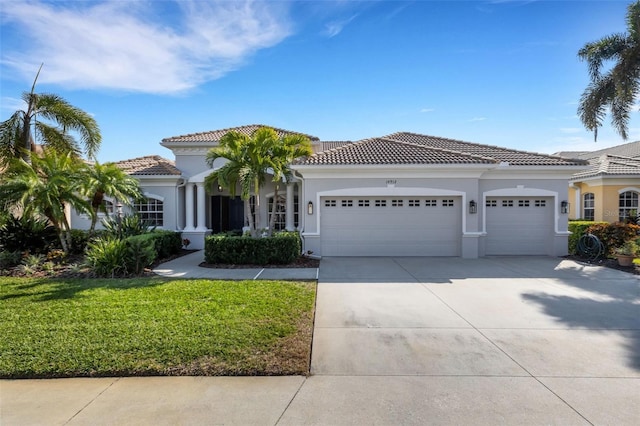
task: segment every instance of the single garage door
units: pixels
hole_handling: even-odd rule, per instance
[[[486,255],[547,255],[550,251],[554,230],[553,221],[554,217],[553,198],[540,197],[536,198],[492,197],[486,199]]]
[[[323,256],[459,256],[461,243],[461,197],[322,197],[321,202],[321,236]]]

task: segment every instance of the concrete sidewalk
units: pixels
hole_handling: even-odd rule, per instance
[[[298,280],[302,281],[311,280],[316,280],[318,277],[318,268],[247,268],[229,269],[209,268],[197,266],[204,261],[204,251],[201,250],[159,265],[152,271],[161,276],[172,278],[194,278],[236,280]]]
[[[516,257],[470,260],[450,258],[325,258],[321,262],[314,335],[311,377],[163,377],[0,381],[0,425],[44,424],[97,425],[148,424],[338,425],[509,424],[597,424],[636,425],[640,419],[640,280],[634,275],[555,258]]]

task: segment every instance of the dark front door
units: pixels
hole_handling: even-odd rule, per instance
[[[234,230],[239,230],[241,231],[244,224],[244,204],[240,197],[234,197],[219,195],[212,197],[212,227],[213,233],[217,233]]]

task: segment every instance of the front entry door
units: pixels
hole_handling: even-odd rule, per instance
[[[227,231],[236,230],[240,230],[241,231],[244,224],[244,204],[240,197],[233,197],[220,195],[212,196],[212,229],[214,234]]]

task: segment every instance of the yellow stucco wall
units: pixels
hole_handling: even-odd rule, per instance
[[[640,192],[640,178],[637,179],[600,179],[587,182],[575,182],[572,186],[579,187],[581,196],[580,201],[580,207],[581,217],[577,217],[576,213],[577,211],[575,198],[576,190],[570,186],[569,189],[570,212],[569,217],[573,219],[583,218],[582,206],[584,194],[590,192],[594,194],[595,207],[594,212],[594,220],[612,223],[619,220],[619,191],[628,188],[635,188],[636,192]]]

